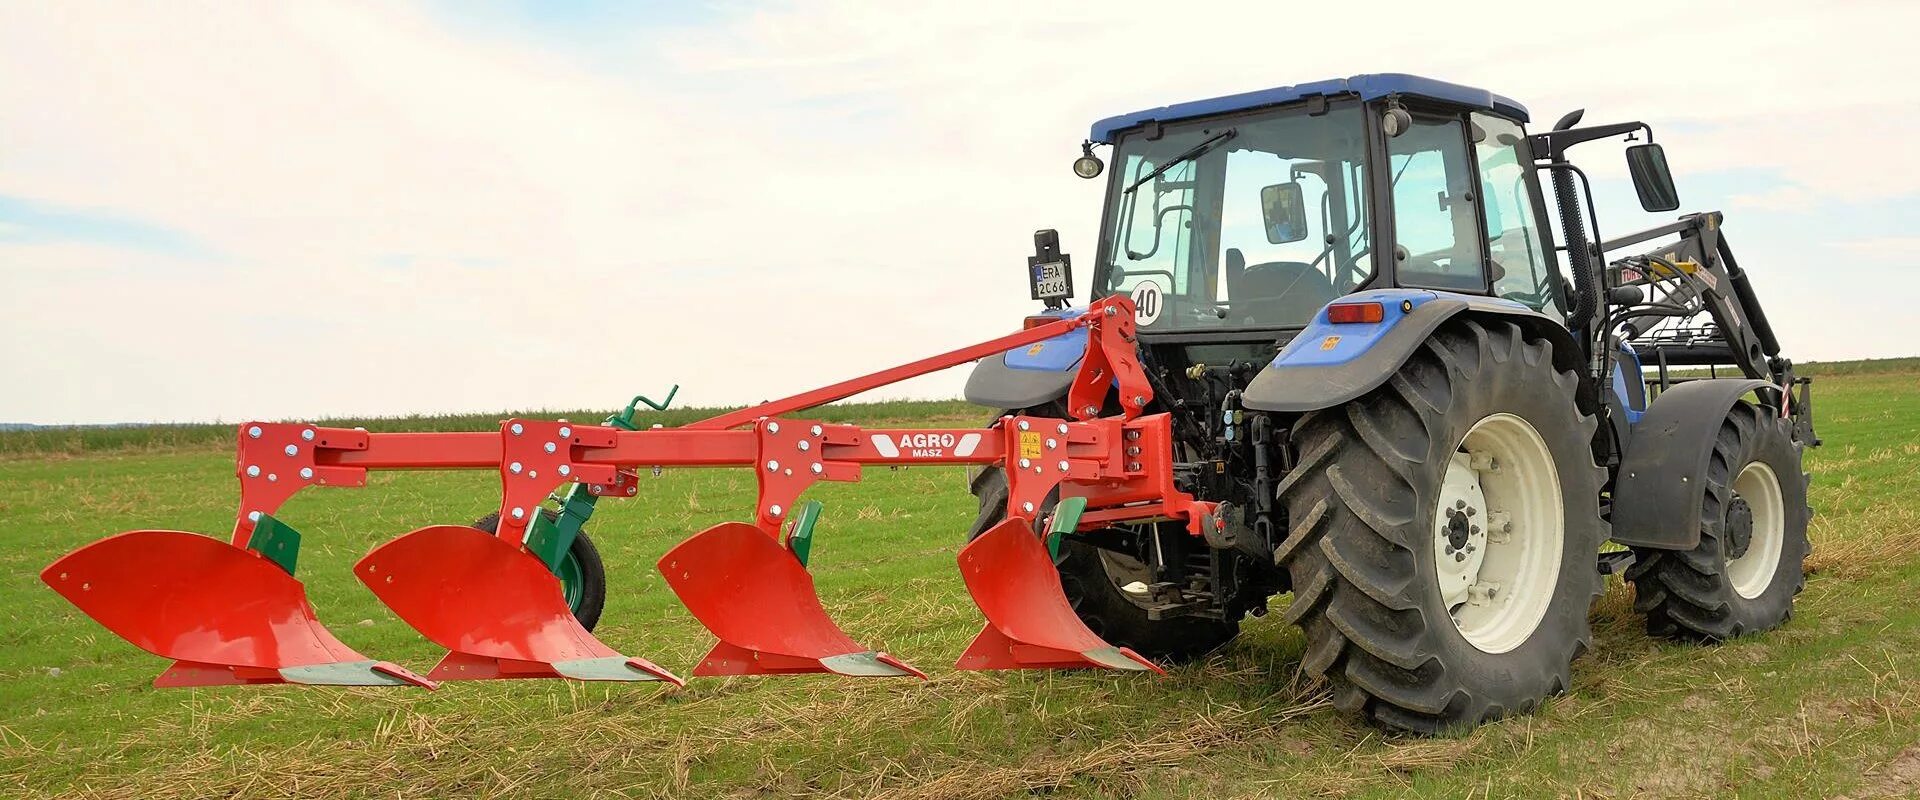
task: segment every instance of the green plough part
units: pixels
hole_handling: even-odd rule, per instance
[[[810,552],[813,531],[824,505],[818,500],[811,500],[802,504],[793,514],[789,534],[785,544],[803,567],[807,566]]]
[[[256,552],[281,568],[290,575],[294,575],[302,535],[290,526],[263,512],[257,521],[253,532],[248,541],[247,548]]]
[[[1064,535],[1076,530],[1087,503],[1085,497],[1070,497],[1062,499],[1057,503],[1049,520],[1045,538],[1050,558],[1057,564],[1060,558],[1060,549]]]

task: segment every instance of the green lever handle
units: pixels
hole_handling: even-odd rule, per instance
[[[679,386],[676,384],[670,388],[668,395],[662,401],[656,402],[643,395],[635,396],[623,410],[608,418],[607,425],[627,430],[637,430],[637,426],[632,421],[639,405],[644,404],[656,411],[665,411],[677,393]]]

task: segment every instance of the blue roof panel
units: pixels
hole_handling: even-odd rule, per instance
[[[1151,120],[1165,122],[1293,102],[1317,95],[1356,95],[1366,101],[1397,94],[1428,98],[1496,112],[1524,123],[1529,120],[1528,111],[1516,101],[1484,90],[1407,74],[1386,73],[1320,81],[1181,103],[1107,118],[1093,124],[1090,137],[1093,141],[1110,143],[1117,131]]]

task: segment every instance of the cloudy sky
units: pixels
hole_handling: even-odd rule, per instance
[[[1541,126],[1582,105],[1588,122],[1646,119],[1667,147],[1687,210],[1717,208],[1791,354],[1799,360],[1916,355],[1920,259],[1920,122],[1920,3],[1898,2],[1608,2],[1528,20],[1520,6],[1261,2],[1203,10],[1204,4],[874,3],[638,3],[611,9],[580,2],[92,3],[0,1],[0,421],[200,420],[602,406],[679,382],[693,405],[771,398],[1007,332],[1029,308],[1022,270],[1034,228],[1056,227],[1090,270],[1100,191],[1067,169],[1092,119],[1165,103],[1365,72],[1405,71],[1488,88],[1529,105]],[[1671,218],[1638,213],[1607,144],[1575,153],[1602,178],[1603,232],[1614,235]],[[888,396],[956,396],[964,369],[888,390]]]

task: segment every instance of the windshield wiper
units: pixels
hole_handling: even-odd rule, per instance
[[[1135,181],[1120,193],[1126,195],[1133,193],[1138,187],[1151,180],[1158,177],[1174,166],[1197,157],[1236,135],[1236,129],[1230,128],[1199,143],[1177,155]]]

